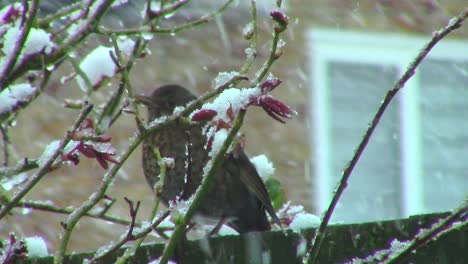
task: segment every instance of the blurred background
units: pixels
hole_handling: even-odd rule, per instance
[[[342,169],[350,159],[380,102],[413,58],[433,34],[467,6],[464,0],[439,1],[423,0],[367,0],[359,1],[337,0],[283,0],[284,11],[289,17],[288,31],[282,36],[286,43],[282,57],[272,66],[272,72],[284,82],[272,94],[299,112],[296,117],[284,124],[274,121],[260,109],[250,108],[242,130],[247,138],[246,150],[250,157],[265,153],[276,166],[275,177],[282,183],[287,199],[319,215],[326,209]],[[441,42],[423,64],[404,90],[389,107],[352,177],[333,218],[333,222],[359,222],[404,217],[418,213],[450,210],[465,200],[468,192],[468,30],[466,25]],[[243,63],[248,42],[242,38],[242,30],[250,20],[250,1],[237,1],[221,16],[209,23],[174,35],[154,35],[150,45],[151,54],[138,61],[131,73],[131,81],[137,92],[147,94],[160,85],[174,83],[185,86],[200,94],[213,88],[212,82],[219,72],[238,70]],[[77,111],[63,108],[64,99],[81,99],[82,93],[75,81],[62,84],[59,77],[72,73],[71,66],[64,65],[41,96],[19,114],[16,124],[9,130],[14,152],[11,160],[39,157],[48,143],[63,137],[76,118]],[[46,176],[25,199],[51,201],[58,207],[75,207],[81,204],[95,189],[105,171],[93,160],[82,158],[78,166],[63,167]],[[120,170],[108,195],[118,200],[108,213],[129,219],[128,208],[122,197],[143,203],[137,219],[146,220],[153,205],[153,195],[144,178],[141,166],[141,153],[138,149]],[[55,249],[64,215],[20,209],[1,221],[0,237],[5,238],[10,231],[23,236],[41,236],[45,238],[52,253]],[[128,227],[83,217],[73,235],[69,249],[76,251],[92,250],[120,236]],[[257,0],[260,34],[255,70],[266,59],[271,41],[272,23],[268,13],[275,8],[274,1]],[[138,24],[144,1],[130,1],[107,13],[104,24],[131,27]],[[205,0],[192,2],[162,22],[169,26],[191,21],[215,10],[222,4]],[[124,116],[108,131],[118,152],[127,146],[129,137],[137,130],[132,116]],[[78,48],[78,56],[83,57],[98,45],[111,46],[109,38],[94,35]],[[59,9],[66,1],[42,1],[41,12],[46,13]],[[119,84],[115,81],[94,95],[96,100],[104,100]]]

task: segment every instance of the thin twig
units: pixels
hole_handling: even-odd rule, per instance
[[[2,165],[3,167],[7,167],[9,163],[9,146],[11,143],[11,142],[8,135],[8,125],[2,126],[4,125],[0,125],[0,131],[2,135],[2,139],[3,143],[2,144],[3,155],[4,161],[3,159]]]
[[[306,255],[307,263],[316,263],[319,250],[326,232],[327,226],[338,201],[347,185],[348,180],[354,168],[365,149],[372,135],[387,107],[398,92],[403,88],[406,83],[415,73],[416,69],[430,51],[440,40],[453,31],[461,26],[463,21],[468,15],[468,9],[465,9],[459,16],[452,18],[446,27],[433,33],[433,37],[423,48],[402,76],[387,93],[379,108],[375,114],[370,124],[357,148],[353,157],[343,170],[342,177],[330,204],[325,214],[315,237],[314,236],[313,245],[310,251]]]
[[[15,205],[16,207],[27,208],[37,210],[54,213],[65,214],[69,214],[73,212],[73,209],[67,208],[62,208],[56,207],[51,204],[46,203],[37,201],[20,201]],[[90,212],[84,215],[88,217],[102,220],[118,224],[125,225],[129,225],[130,221],[123,219],[107,215],[102,213],[103,212],[95,213]]]
[[[155,10],[157,11],[151,10],[151,1],[148,1],[147,8],[146,12],[149,19],[151,20],[155,18],[157,18],[161,16],[175,11],[189,2],[189,0],[180,0],[170,6],[166,7],[163,8],[164,2],[165,1],[161,1],[161,6],[160,10]]]
[[[77,2],[63,8],[58,11],[59,12],[52,13],[37,21],[37,26],[40,28],[46,28],[50,26],[54,20],[60,19],[60,18],[69,14],[77,10],[82,7],[83,2]]]
[[[2,85],[5,87],[19,78],[29,71],[34,70],[42,69],[44,65],[51,65],[63,59],[75,47],[85,39],[90,33],[94,32],[95,28],[99,26],[101,20],[108,9],[115,0],[102,0],[93,2],[93,7],[85,23],[80,24],[79,30],[77,32],[65,39],[63,44],[58,47],[45,57],[40,54],[29,56],[27,60],[22,60],[8,76],[0,74],[0,76],[3,76],[3,81]]]
[[[277,58],[277,56],[275,55],[277,48],[279,40],[279,35],[280,37],[281,32],[274,31],[273,34],[273,38],[272,45],[270,49],[270,53],[268,59],[263,65],[261,69],[256,73],[256,77],[254,81],[252,82],[258,84],[266,75],[269,71],[272,65]]]
[[[134,64],[136,59],[140,57],[142,53],[147,47],[148,41],[144,40],[140,35],[135,42],[132,52],[132,54],[125,66],[123,66],[124,60],[116,39],[116,35],[111,38],[117,58],[112,57],[115,61],[121,72],[121,84],[126,90],[130,99],[130,104],[131,104],[136,115],[135,116],[137,122],[139,126],[143,124],[142,120],[141,120],[138,106],[135,100],[135,93],[132,85],[130,80],[129,73],[132,68]]]
[[[13,176],[29,170],[34,169],[39,167],[39,165],[36,160],[31,160],[27,158],[23,158],[16,166],[10,167],[4,167],[0,168],[0,178],[4,177],[9,178]]]
[[[195,27],[209,22],[218,15],[224,12],[227,8],[234,0],[228,0],[224,5],[214,12],[203,17],[199,19],[185,24],[169,28],[155,28],[151,26],[147,25],[137,28],[129,29],[113,30],[115,29],[96,28],[95,33],[105,35],[140,35],[143,33],[166,34],[175,34]]]
[[[115,264],[124,264],[128,263],[128,259],[133,256],[134,256],[137,250],[141,245],[146,237],[151,231],[155,231],[159,235],[164,238],[166,238],[164,233],[164,229],[157,226],[169,215],[167,214],[162,216],[157,219],[156,217],[159,207],[160,201],[158,197],[154,196],[155,198],[154,205],[149,219],[152,224],[149,228],[144,228],[134,235],[136,241],[133,246],[126,249],[124,254],[116,260]]]
[[[240,73],[243,74],[247,74],[254,61],[256,57],[258,40],[258,30],[257,13],[256,2],[255,0],[251,0],[251,14],[252,18],[251,22],[252,34],[250,38],[250,48],[249,46],[250,51],[246,54],[247,56],[244,64],[241,68]]]
[[[106,251],[98,257],[96,257],[90,262],[94,264],[97,260],[102,258],[113,252],[114,252],[120,248],[126,243],[135,239],[133,235],[133,231],[135,227],[136,217],[137,214],[140,206],[140,201],[137,201],[136,205],[134,207],[133,201],[132,201],[126,197],[124,197],[124,199],[127,203],[129,207],[129,212],[131,220],[127,231],[125,236],[117,242],[113,244],[109,247],[106,247]]]
[[[127,231],[127,235],[122,238],[118,241],[112,245],[106,250],[101,253],[100,254],[95,256],[91,262],[92,263],[96,263],[103,258],[112,252],[115,251],[120,248],[126,243],[131,240],[134,240],[143,238],[148,234],[162,222],[168,215],[169,217],[170,211],[166,210],[157,218],[155,220],[152,224],[147,226],[139,231],[137,234],[133,234],[133,227],[132,229],[132,233],[128,232]]]
[[[79,15],[72,19],[71,19],[64,25],[52,34],[54,37],[57,36],[64,31],[68,29],[73,25],[75,25],[79,22],[78,21],[87,17],[89,13],[90,6],[88,5],[81,10],[81,11]]]

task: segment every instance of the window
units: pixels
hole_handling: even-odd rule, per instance
[[[412,78],[389,106],[354,171],[335,211],[332,221],[345,222],[356,222],[405,217],[413,214],[449,210],[459,205],[468,194],[468,45],[462,41],[444,39],[434,48]],[[310,134],[315,179],[314,190],[316,207],[321,213],[327,208],[342,170],[349,161],[383,98],[428,39],[396,34],[368,34],[352,32],[313,30],[308,35],[309,51],[311,110],[310,116],[313,127]]]

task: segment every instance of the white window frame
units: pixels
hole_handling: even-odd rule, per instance
[[[314,173],[312,177],[315,182],[313,191],[315,207],[319,213],[327,209],[331,200],[336,183],[331,171],[332,165],[330,154],[331,135],[328,112],[329,107],[328,80],[326,74],[327,63],[331,61],[339,61],[355,63],[368,63],[395,66],[398,70],[398,77],[402,74],[410,63],[429,40],[431,36],[417,37],[410,35],[390,33],[368,33],[321,29],[314,29],[309,31],[307,35],[309,56],[310,93],[312,106],[309,113],[314,128],[309,134],[310,149],[314,159]],[[415,75],[409,80],[398,96],[400,97],[400,110],[401,114],[400,127],[401,148],[405,150],[401,152],[401,166],[402,184],[401,188],[403,217],[424,212],[423,199],[423,179],[421,173],[422,165],[420,127],[421,122],[419,109],[414,102],[419,92],[419,75],[417,70]],[[428,55],[427,58],[460,61],[468,61],[468,47],[467,42],[451,39],[444,39],[435,46]],[[392,87],[382,87],[387,90]]]

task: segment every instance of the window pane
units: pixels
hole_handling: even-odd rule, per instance
[[[398,103],[396,99],[388,108],[353,173],[334,215],[333,221],[365,221],[401,217],[400,171]],[[355,150],[387,90],[392,86],[397,76],[397,69],[391,66],[337,62],[330,62],[329,67],[330,95],[332,146],[332,168],[334,179],[338,180],[341,176],[341,171],[345,165],[352,157]]]
[[[420,69],[421,79],[420,102],[422,114],[421,118],[423,146],[423,152],[424,202],[426,211],[446,211],[455,207],[461,203],[468,193],[468,62],[459,63],[437,60],[425,60]]]

